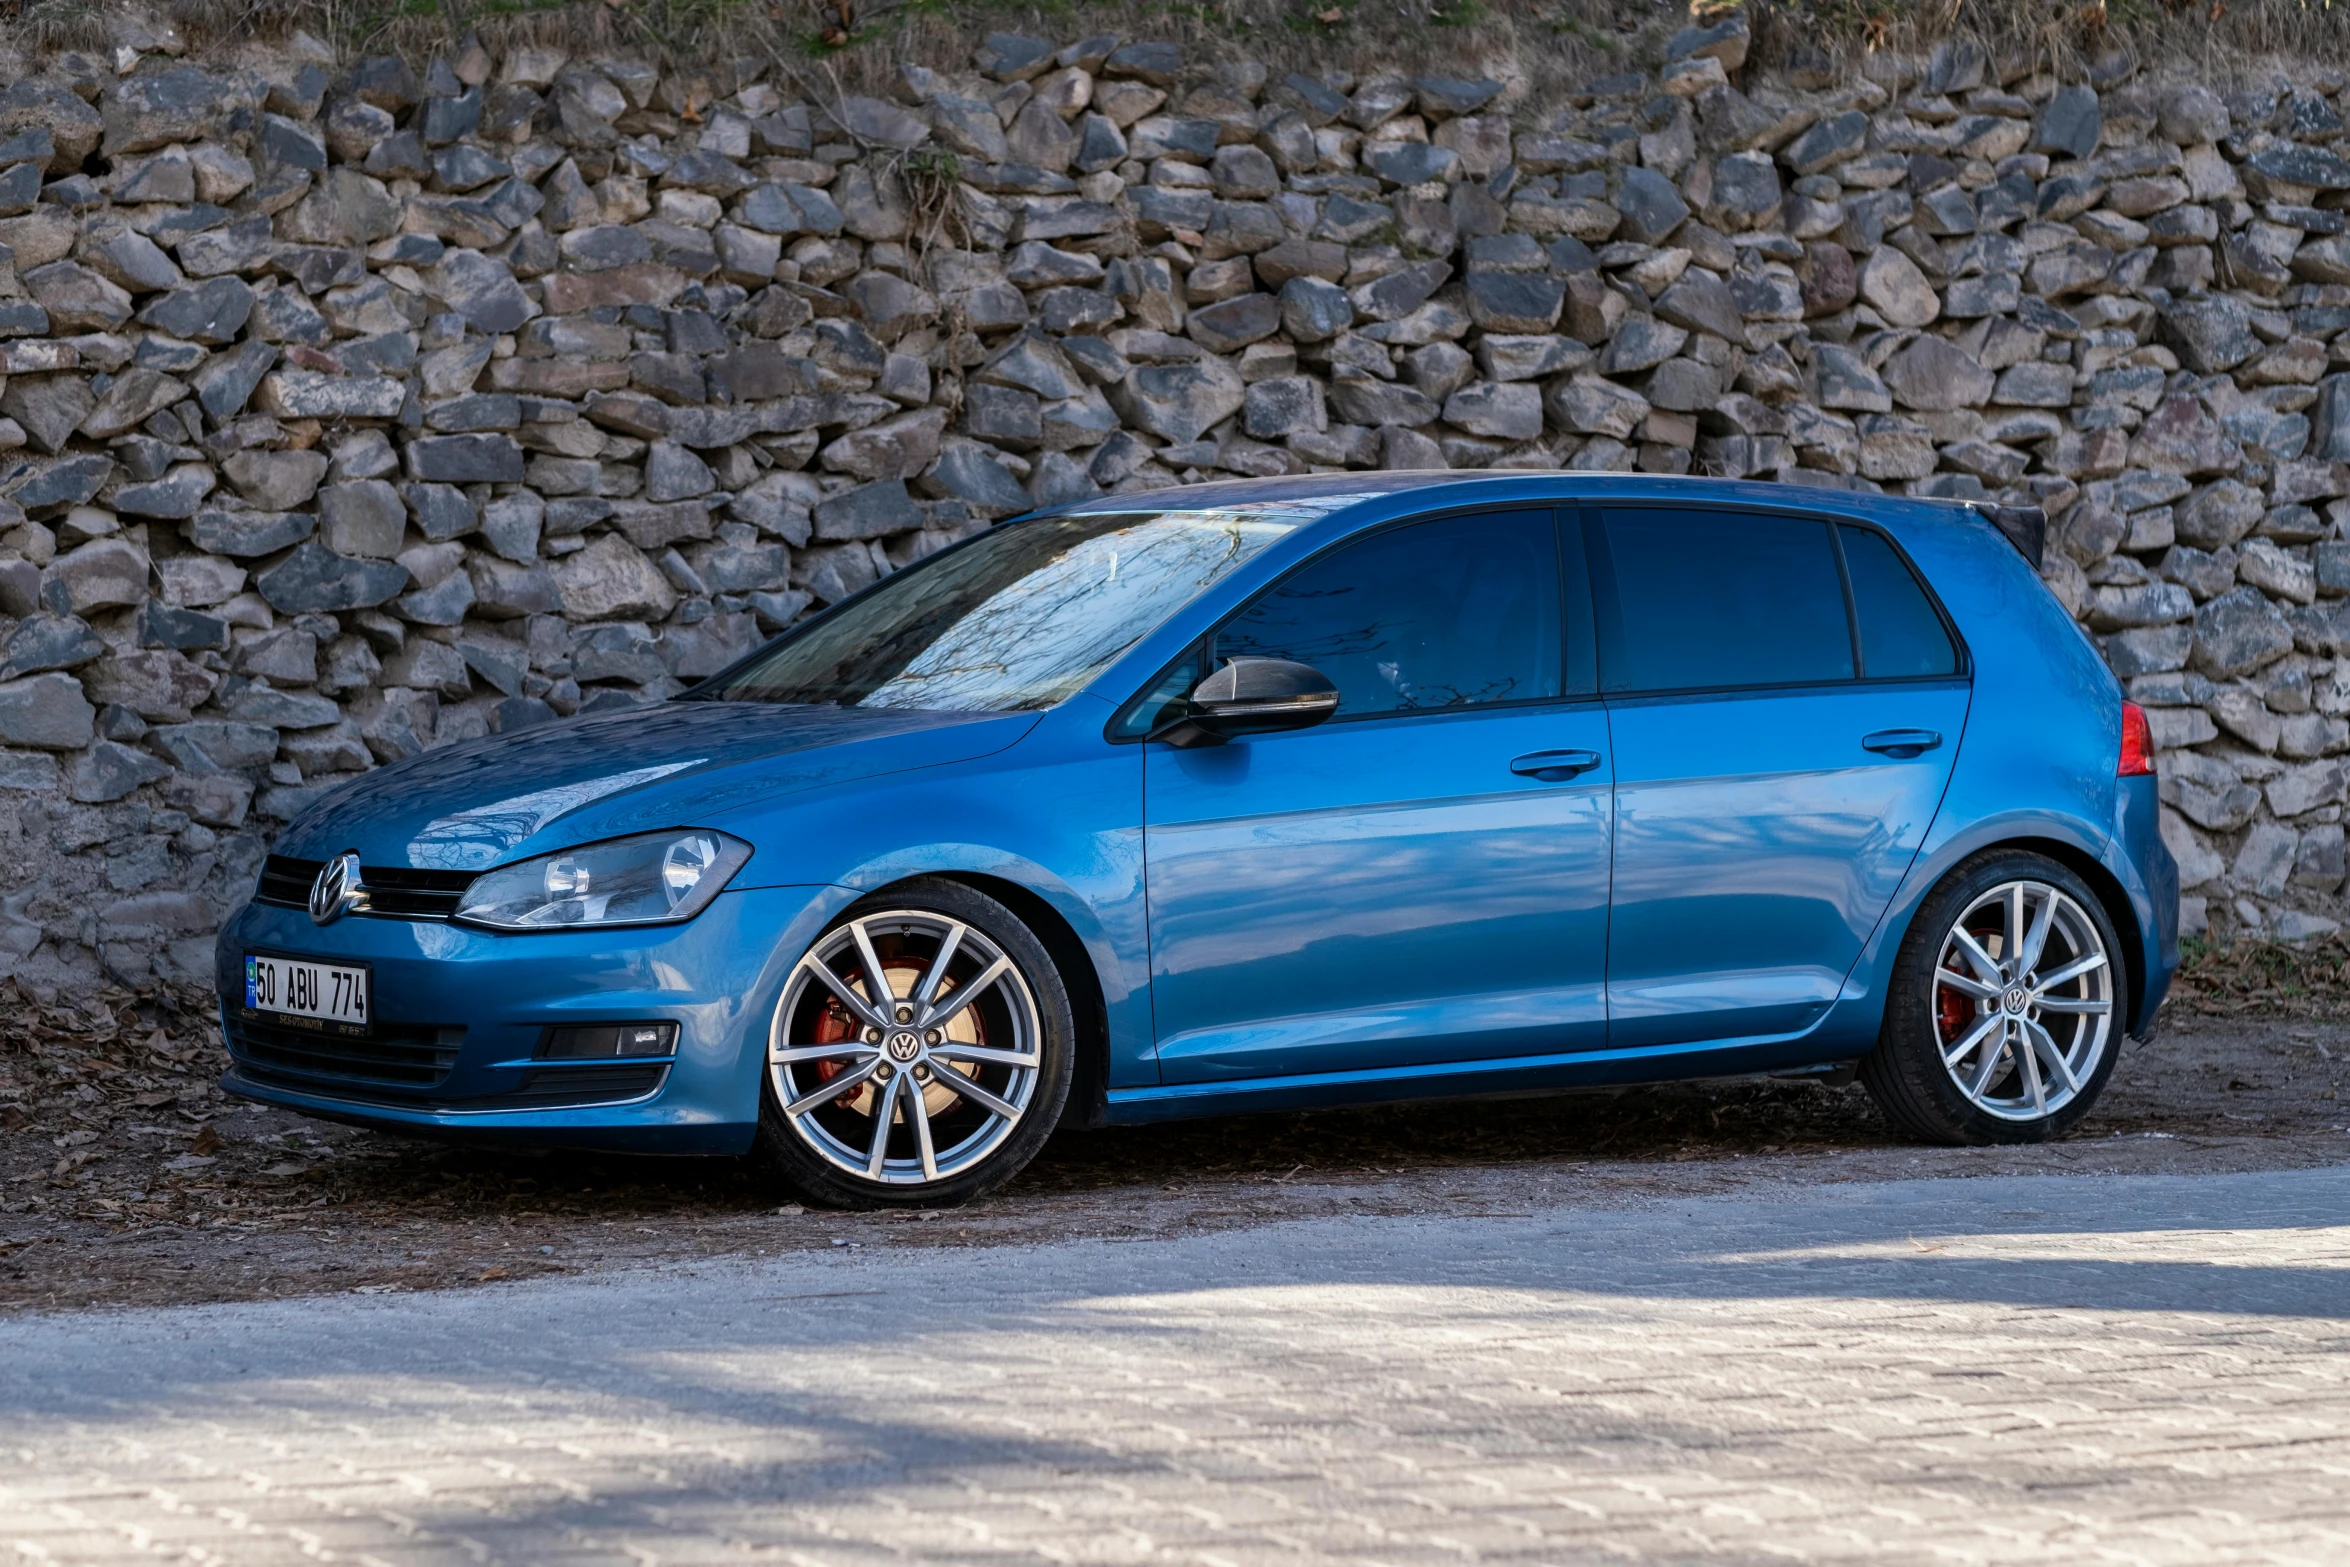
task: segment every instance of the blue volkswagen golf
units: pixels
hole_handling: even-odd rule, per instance
[[[1899,1128],[1947,1144],[2050,1139],[2090,1111],[2128,1036],[2148,1034],[2176,963],[2176,868],[2161,842],[2148,726],[2036,573],[2038,513],[1753,484],[1588,475],[1422,473],[1232,482],[1090,501],[997,526],[851,597],[674,701],[430,752],[355,780],[293,823],[217,947],[231,1091],[317,1115],[433,1134],[667,1153],[756,1155],[807,1199],[842,1206],[968,1200],[1014,1176],[1058,1126],[1757,1073],[1857,1074]]]

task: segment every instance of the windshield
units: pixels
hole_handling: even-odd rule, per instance
[[[1310,512],[1296,508],[1240,507],[1209,510],[1064,515],[1005,525],[897,577],[818,620],[714,685],[692,693],[695,698],[961,712],[1039,710],[1077,692],[1177,609],[1302,522]]]

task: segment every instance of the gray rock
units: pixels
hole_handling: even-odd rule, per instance
[[[294,545],[309,537],[316,525],[316,517],[306,512],[228,511],[198,511],[191,525],[191,535],[197,547],[210,553],[242,558],[270,555]]]
[[[1749,338],[1743,316],[1729,287],[1708,273],[1689,270],[1656,298],[1655,313],[1664,321],[1694,330],[1708,332],[1742,348],[1748,346]]]
[[[2242,541],[2261,521],[2267,509],[2260,491],[2230,478],[2200,487],[2172,512],[2175,534],[2181,543],[2205,551],[2218,551]]]
[[[1212,353],[1227,354],[1269,337],[1281,328],[1281,310],[1273,295],[1252,292],[1193,311],[1186,329],[1191,337]]]
[[[1635,166],[1625,170],[1612,200],[1623,220],[1617,236],[1641,244],[1662,245],[1688,217],[1690,209],[1675,184],[1653,169]]]
[[[317,495],[321,542],[339,555],[385,560],[399,553],[408,513],[397,489],[382,479],[365,479],[325,486]]]
[[[1734,233],[1766,227],[1778,212],[1783,194],[1775,162],[1767,153],[1741,152],[1720,159],[1715,170],[1711,212],[1719,226]]]
[[[406,444],[406,464],[409,475],[416,480],[456,483],[494,482],[513,483],[523,481],[526,466],[521,449],[510,437],[495,433],[419,437]]]
[[[1189,364],[1137,367],[1117,386],[1108,390],[1110,401],[1130,426],[1172,442],[1190,442],[1243,407],[1246,387],[1238,373],[1220,360],[1209,359]]]
[[[245,499],[263,510],[282,512],[304,505],[316,491],[328,465],[325,455],[311,450],[288,451],[254,450],[233,453],[222,462],[222,471]]]
[[[516,331],[535,311],[506,263],[471,249],[447,249],[430,276],[436,292],[479,332],[492,335]]]
[[[1931,284],[1910,257],[1889,245],[1874,251],[1858,273],[1858,294],[1893,327],[1922,327],[1932,322],[1940,313],[1940,302]]]
[[[214,345],[232,343],[248,319],[253,301],[252,290],[239,277],[221,276],[175,289],[147,305],[139,314],[140,322],[177,338]]]
[[[146,599],[150,570],[145,554],[124,538],[117,536],[92,540],[51,562],[42,598],[54,610],[60,608],[56,600],[62,594],[64,611],[81,616],[94,609],[135,605]]]
[[[1870,124],[1867,113],[1854,109],[1819,120],[1784,149],[1779,156],[1799,176],[1818,175],[1866,154]]]
[[[1344,289],[1321,278],[1301,275],[1291,277],[1281,285],[1278,300],[1283,332],[1297,343],[1323,342],[1346,330],[1354,320],[1354,309]],[[2350,421],[2346,421],[2345,429],[2350,431]]]
[[[2195,613],[2194,667],[2213,678],[2229,678],[2250,672],[2293,650],[2293,635],[2282,613],[2255,588],[2239,587],[2208,602]]]
[[[77,668],[103,656],[109,649],[86,622],[74,616],[32,612],[21,619],[7,638],[5,663],[0,665],[0,678],[13,678],[45,671]]]
[[[2251,328],[2250,312],[2244,303],[2227,294],[2180,300],[2160,311],[2164,339],[2178,351],[2182,363],[2201,374],[2215,374],[2232,368],[2257,354],[2261,345]]]
[[[215,487],[216,479],[210,468],[200,462],[174,467],[165,478],[149,483],[124,486],[115,493],[115,509],[125,516],[143,516],[178,520],[193,517],[204,499]]]
[[[284,613],[367,609],[390,600],[406,586],[410,576],[405,568],[387,560],[346,558],[313,541],[299,544],[288,557],[256,576],[255,587],[272,607]]]
[[[664,619],[676,605],[677,593],[650,559],[624,539],[607,533],[592,540],[587,547],[564,558],[554,570],[564,614],[576,620],[637,619]]]
[[[157,758],[112,740],[98,739],[75,762],[67,786],[68,796],[75,801],[94,804],[107,803],[127,797],[140,787],[169,777],[172,769]]]
[[[1557,323],[1565,298],[1565,281],[1548,275],[1493,271],[1472,272],[1465,281],[1464,294],[1469,318],[1483,331],[1524,334],[1546,333]]]
[[[94,407],[95,398],[85,377],[76,374],[12,376],[0,396],[0,412],[17,421],[35,446],[45,452],[58,452]]]
[[[1243,428],[1250,439],[1277,440],[1305,432],[1320,432],[1328,429],[1328,415],[1320,381],[1304,376],[1276,377],[1249,385],[1245,395]]]
[[[180,143],[203,142],[238,105],[241,95],[227,83],[192,66],[182,65],[159,71],[142,72],[125,79],[104,97],[100,109],[104,152],[110,158]]]
[[[910,495],[903,480],[891,479],[861,486],[824,499],[814,509],[814,536],[820,540],[858,540],[881,537],[921,526],[925,517],[918,503]]]
[[[1540,389],[1528,382],[1474,382],[1453,393],[1444,403],[1444,421],[1471,434],[1509,441],[1526,441],[1540,436],[1543,428],[1543,407]]]
[[[397,416],[406,400],[406,386],[399,380],[384,376],[338,376],[303,370],[282,370],[264,375],[259,386],[263,409],[281,418],[356,419],[389,419]]]
[[[977,516],[990,520],[1029,510],[1031,502],[1025,488],[985,448],[967,443],[947,447],[920,483],[924,493],[960,500]]]
[[[2032,149],[2085,160],[2097,151],[2102,125],[2100,102],[2096,89],[2084,83],[2061,87],[2043,107],[2036,122]]]
[[[1607,375],[1626,375],[1651,368],[1678,354],[1690,336],[1686,330],[1645,316],[1626,317],[1600,355],[1598,368]]]
[[[110,458],[86,453],[63,456],[35,466],[28,474],[8,484],[7,493],[17,506],[32,514],[89,502],[112,477],[116,466]]]
[[[1989,400],[1995,388],[1995,377],[1962,349],[1946,339],[1927,334],[1917,337],[1887,361],[1882,372],[1884,382],[1901,405],[1919,410],[1942,411],[1981,406]]]
[[[690,450],[673,442],[659,440],[648,449],[645,471],[645,499],[657,503],[675,502],[706,494],[715,487],[715,480],[709,468]]]
[[[0,742],[42,750],[76,750],[90,743],[94,734],[95,709],[85,700],[80,682],[67,673],[51,672],[0,682]]]

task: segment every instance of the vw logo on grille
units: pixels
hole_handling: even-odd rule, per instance
[[[363,904],[365,894],[359,858],[355,851],[346,851],[323,864],[311,888],[308,902],[309,912],[315,924],[323,926]]]

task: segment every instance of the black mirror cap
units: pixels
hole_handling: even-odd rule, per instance
[[[1273,658],[1235,658],[1203,679],[1190,694],[1191,711],[1147,737],[1182,747],[1220,744],[1242,736],[1303,729],[1323,722],[1337,712],[1341,696],[1332,681],[1308,664]]]
[[[2045,509],[2039,506],[2019,506],[1980,502],[1976,508],[1989,519],[2037,572],[2043,568],[2048,524]]]

